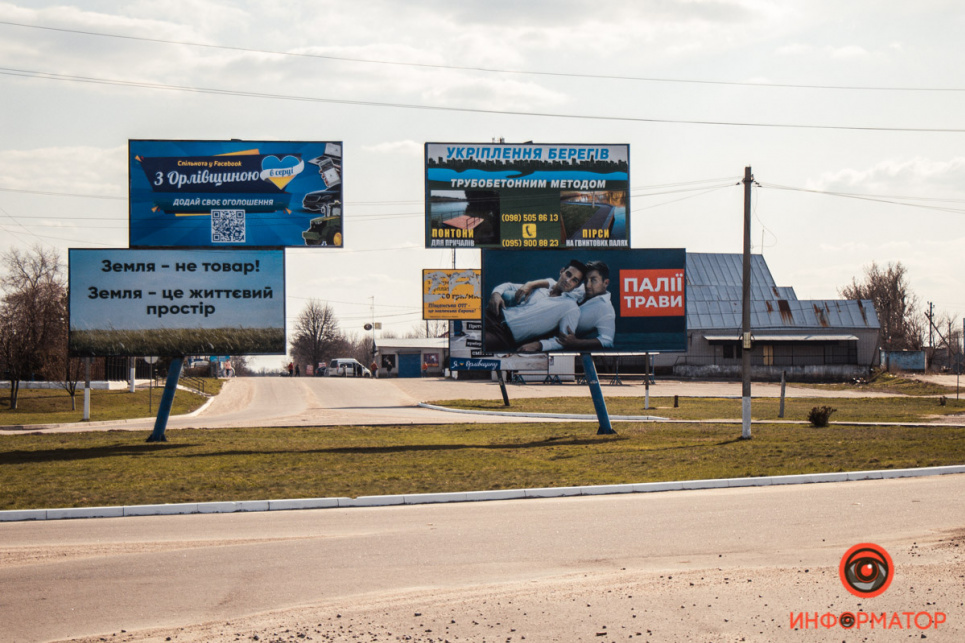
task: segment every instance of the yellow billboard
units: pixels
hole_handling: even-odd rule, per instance
[[[423,269],[423,320],[480,320],[482,313],[480,280],[481,276],[479,269]]]

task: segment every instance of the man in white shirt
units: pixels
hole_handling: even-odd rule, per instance
[[[576,327],[579,317],[577,300],[573,292],[582,284],[586,268],[581,262],[574,260],[561,269],[559,280],[550,278],[525,284],[505,283],[494,288],[486,309],[484,346],[487,351],[516,351],[520,345],[555,332],[564,334],[568,328]]]
[[[615,333],[615,312],[608,289],[609,283],[609,268],[604,262],[595,260],[586,263],[586,276],[583,288],[584,292],[583,298],[579,303],[579,317],[577,325],[564,327],[558,336],[538,341],[529,342],[520,348],[521,352],[551,351],[564,349],[575,351],[591,351],[596,349],[612,347]]]

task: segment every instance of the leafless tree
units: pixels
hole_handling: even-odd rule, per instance
[[[924,341],[925,322],[918,310],[918,300],[908,284],[906,268],[899,262],[882,267],[874,262],[865,269],[864,279],[860,282],[854,277],[851,284],[839,290],[841,296],[847,299],[860,299],[872,301],[881,326],[881,343],[886,350],[921,350]]]
[[[0,278],[0,289],[3,293],[0,302],[0,358],[5,372],[10,381],[10,409],[17,409],[20,382],[50,369],[50,362],[64,346],[67,319],[65,274],[59,255],[55,250],[37,246],[28,251],[12,249],[0,255],[3,274]]]
[[[311,364],[315,369],[320,362],[324,362],[331,358],[342,356],[335,354],[344,351],[347,347],[347,342],[340,328],[332,306],[311,298],[298,317],[290,345],[293,361],[298,364]]]

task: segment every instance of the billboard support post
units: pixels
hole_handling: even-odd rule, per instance
[[[87,357],[85,360],[85,375],[84,398],[84,406],[83,410],[82,421],[90,421],[90,406],[91,374],[90,376],[91,368],[91,358]]]
[[[581,353],[584,372],[591,394],[598,419],[600,423],[597,435],[615,434],[611,424],[594,362],[591,353]]]
[[[169,368],[165,388],[160,401],[155,426],[152,434],[148,437],[147,442],[166,442],[165,431],[168,419],[172,406],[183,363],[183,357],[177,357],[172,359]]]
[[[498,380],[503,401],[505,407],[509,407],[510,403],[507,392],[504,379],[502,370],[497,370]]]

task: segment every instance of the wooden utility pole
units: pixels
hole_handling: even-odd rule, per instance
[[[751,338],[750,319],[751,309],[750,305],[751,263],[750,245],[751,241],[751,187],[754,180],[751,167],[747,165],[743,179],[744,189],[743,268],[742,299],[742,433],[741,439],[751,439]]]

